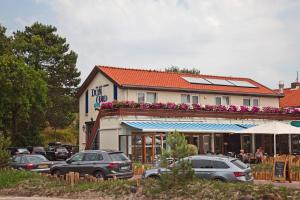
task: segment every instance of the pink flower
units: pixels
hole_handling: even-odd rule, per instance
[[[188,105],[184,103],[178,105],[179,110],[188,110],[189,109],[189,105]]]
[[[240,112],[243,112],[241,113],[245,112],[249,112],[249,107],[245,106],[240,106]]]
[[[237,106],[233,105],[230,105],[228,109],[229,112],[237,112],[238,110]]]
[[[260,111],[260,108],[256,106],[254,106],[251,108],[251,112],[256,113]]]
[[[200,111],[202,109],[200,104],[192,104],[192,108],[196,111]]]

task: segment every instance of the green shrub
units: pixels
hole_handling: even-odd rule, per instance
[[[10,145],[11,144],[10,139],[11,138],[6,137],[2,134],[0,132],[0,167],[4,167],[9,164],[10,158],[10,153],[7,149]]]
[[[167,158],[172,158],[177,161],[177,162],[172,165],[170,173],[163,173],[160,180],[160,187],[164,190],[168,190],[168,188],[173,187],[179,185],[186,185],[186,182],[193,180],[194,176],[194,172],[190,160],[184,158],[195,154],[195,150],[194,147],[188,145],[184,135],[178,132],[168,133],[166,143],[170,148],[164,151],[162,155],[162,161],[161,166],[166,168],[167,164]]]

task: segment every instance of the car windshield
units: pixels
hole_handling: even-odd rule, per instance
[[[128,161],[129,160],[127,156],[123,153],[113,153],[109,154],[109,155],[113,162],[114,161]]]
[[[241,161],[237,159],[230,161],[236,166],[241,169],[247,169],[248,167],[246,164]]]
[[[43,162],[48,161],[44,156],[28,156],[26,157],[29,164],[30,163],[37,164]]]

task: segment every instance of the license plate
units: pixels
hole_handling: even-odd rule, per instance
[[[39,165],[38,168],[42,169],[47,168],[48,168],[48,165]]]
[[[124,166],[119,169],[123,170],[129,170],[129,166]]]

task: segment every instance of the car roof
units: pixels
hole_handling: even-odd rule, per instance
[[[235,160],[236,158],[231,157],[227,156],[217,155],[194,155],[196,156],[191,156],[188,158],[197,159],[201,159],[214,160],[229,161]]]
[[[100,150],[87,150],[81,151],[84,153],[123,153],[121,151],[109,149],[102,149]]]

